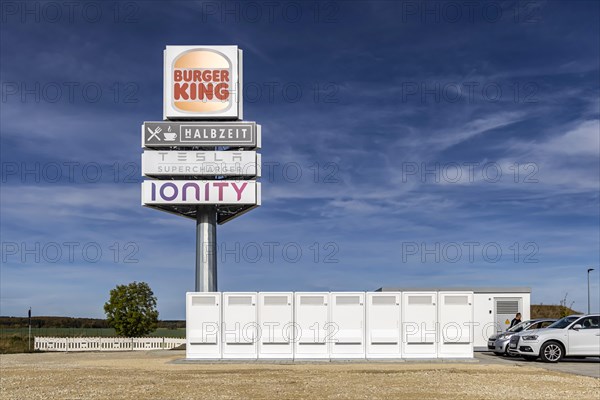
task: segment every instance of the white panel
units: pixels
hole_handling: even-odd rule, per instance
[[[293,337],[294,333],[293,320],[293,293],[261,292],[258,297],[258,317],[260,330],[260,334],[258,342],[258,358],[278,358],[293,359]]]
[[[295,304],[294,311],[296,331],[294,337],[294,358],[329,358],[329,347],[327,342],[329,313],[329,293],[325,292],[297,292],[295,295]]]
[[[222,358],[257,358],[258,325],[257,318],[257,293],[249,292],[240,293],[232,292],[225,292],[223,296],[222,353]]]
[[[268,306],[282,306],[291,305],[291,301],[288,294],[283,294],[263,293],[263,302],[261,302],[261,305]]]
[[[408,305],[423,305],[427,306],[433,304],[434,300],[433,299],[430,295],[421,295],[415,294],[413,295],[409,295],[408,298]]]
[[[331,358],[365,358],[365,308],[364,304],[365,292],[343,292],[341,293],[331,293],[330,318],[330,326],[332,330],[330,344],[330,354]]]
[[[192,296],[191,298],[191,302],[192,306],[212,306],[216,305],[217,301],[217,298],[213,296]]]
[[[523,320],[527,320],[531,319],[530,312],[531,307],[530,304],[530,293],[523,293],[518,295],[521,299],[522,311],[522,318]]]
[[[494,301],[493,294],[483,293],[474,293],[474,349],[487,350],[487,346],[488,338],[496,333],[496,330],[494,320]]]
[[[190,292],[186,294],[186,358],[191,359],[217,359],[221,358],[221,337],[220,333],[221,319],[221,293],[200,293]]]
[[[229,294],[227,297],[227,305],[230,306],[252,306],[255,299],[253,295],[243,295]]]
[[[401,315],[401,293],[388,292],[366,293],[366,317],[367,321],[366,338],[366,358],[401,358],[401,337],[400,333]]]
[[[473,308],[473,292],[438,292],[438,298],[440,302],[438,307],[439,317],[438,316],[439,326],[438,357],[467,358],[473,358],[473,330],[472,326],[474,313]]]
[[[471,295],[469,294],[460,295],[458,294],[451,294],[447,295],[444,295],[443,300],[443,305],[470,305],[470,299]]]
[[[437,358],[437,292],[402,292],[402,353],[405,358]]]

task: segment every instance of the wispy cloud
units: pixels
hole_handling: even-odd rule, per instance
[[[193,289],[194,259],[194,222],[140,206],[140,122],[161,119],[162,51],[166,44],[238,44],[245,49],[245,80],[252,85],[254,97],[245,102],[245,118],[263,124],[263,206],[219,228],[219,243],[225,247],[218,271],[221,290],[369,290],[385,285],[484,285],[500,280],[532,286],[534,302],[555,303],[567,290],[578,305],[584,303],[582,266],[599,263],[599,145],[598,4],[593,2],[540,2],[538,19],[525,22],[516,2],[501,2],[506,14],[494,23],[480,16],[453,22],[403,14],[402,3],[340,2],[330,21],[316,18],[314,4],[301,3],[302,17],[297,23],[285,18],[277,6],[271,20],[266,7],[259,21],[207,9],[204,2],[178,2],[166,8],[163,3],[141,2],[135,22],[61,23],[10,20],[0,26],[3,91],[0,121],[3,169],[1,193],[2,242],[28,245],[71,242],[97,243],[105,253],[98,262],[42,259],[39,263],[15,253],[1,267],[2,314],[22,314],[30,305],[44,313],[101,316],[101,306],[111,286],[133,280],[147,280],[158,295],[163,318],[183,318],[183,292]],[[474,242],[501,245],[503,257],[492,264],[479,252],[474,260],[438,261],[417,254],[403,262],[403,244],[414,243],[431,248],[439,244]],[[102,179],[49,180],[34,170],[51,163],[78,162],[77,175],[88,164],[102,168]],[[39,85],[78,83],[73,102],[66,92],[54,103],[42,93],[7,94],[5,83],[25,84],[27,90]],[[104,94],[96,103],[83,98],[80,89],[89,82],[101,85]],[[136,263],[123,263],[124,244],[137,244]],[[527,243],[536,243],[536,263],[523,263]],[[463,169],[459,180],[443,177],[456,165]],[[502,171],[502,177],[495,182],[486,170],[486,164]],[[300,259],[291,261],[284,249],[302,251]],[[300,87],[303,95],[291,100],[289,90]],[[6,166],[35,172],[10,174]],[[123,95],[133,93],[136,102],[124,102]],[[123,84],[133,84],[134,92],[125,92]],[[271,261],[269,243],[276,243]],[[113,260],[116,242],[119,262]]]

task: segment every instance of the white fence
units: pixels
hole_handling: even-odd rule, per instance
[[[186,338],[160,338],[156,337],[134,338],[106,337],[34,337],[34,349],[42,351],[120,351],[153,350],[172,349],[186,343]]]

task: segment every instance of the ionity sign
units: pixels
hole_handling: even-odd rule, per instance
[[[242,205],[246,204],[255,205],[260,204],[260,184],[255,181],[238,181],[216,180],[207,181],[197,180],[191,181],[144,181],[142,185],[142,202],[144,205],[157,204],[164,205],[168,204],[177,205],[193,204],[197,205],[208,204]]]

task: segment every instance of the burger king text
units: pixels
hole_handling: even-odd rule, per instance
[[[230,74],[228,70],[220,69],[210,69],[206,70],[198,69],[173,69],[173,83],[174,81],[173,92],[175,101],[204,101],[216,99],[222,101],[228,101],[230,94]]]

